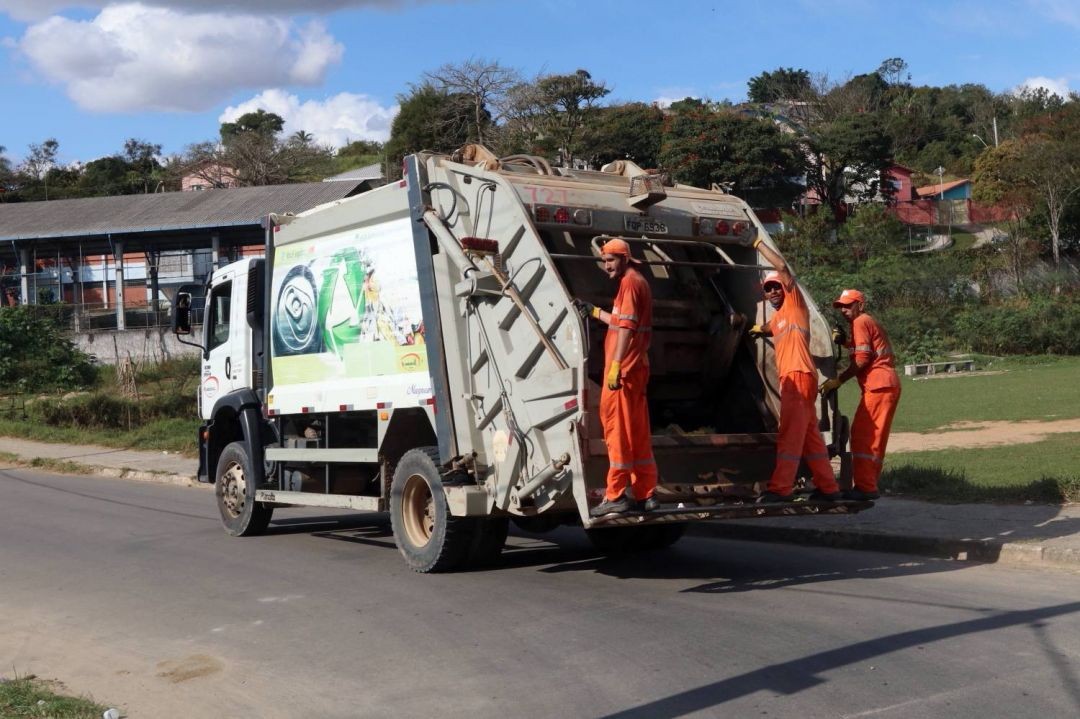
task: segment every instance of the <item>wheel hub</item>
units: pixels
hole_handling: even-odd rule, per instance
[[[234,517],[239,516],[243,511],[246,500],[246,481],[242,466],[235,462],[230,464],[220,479],[222,483],[221,492],[222,502],[226,510]]]

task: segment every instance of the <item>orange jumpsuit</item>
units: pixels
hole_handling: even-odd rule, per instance
[[[799,286],[793,282],[790,287],[784,287],[784,301],[768,323],[774,343],[775,357],[780,384],[780,423],[775,467],[767,487],[767,491],[783,496],[791,494],[801,458],[805,459],[811,471],[815,487],[822,492],[830,494],[839,491],[828,455],[828,451],[819,430],[815,407],[817,396],[817,372],[809,351],[810,327],[808,308]]]
[[[853,480],[856,488],[865,492],[876,492],[891,426],[901,392],[899,380],[895,370],[895,360],[887,334],[872,316],[864,313],[853,319],[850,346],[853,361],[859,363],[869,361],[868,365],[856,375],[862,394],[851,427],[851,445],[853,464]]]
[[[600,418],[608,451],[609,465],[605,498],[609,500],[618,499],[630,485],[635,500],[644,500],[653,494],[657,483],[657,469],[651,446],[651,433],[646,393],[649,376],[648,351],[651,337],[652,309],[651,289],[643,276],[631,265],[622,276],[611,312],[612,320],[605,338],[605,374],[612,361],[620,328],[630,329],[633,333],[621,364],[621,389],[611,390],[603,383],[600,402]]]

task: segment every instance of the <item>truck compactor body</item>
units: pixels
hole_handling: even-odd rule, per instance
[[[610,551],[663,547],[677,540],[688,522],[715,518],[859,511],[869,502],[754,504],[773,468],[779,405],[771,342],[751,342],[744,330],[772,315],[759,287],[765,268],[750,242],[767,231],[744,201],[722,192],[679,185],[622,161],[595,172],[556,168],[531,155],[496,158],[480,146],[468,146],[451,155],[422,153],[405,158],[403,180],[293,216],[267,218],[265,256],[240,260],[213,272],[207,288],[202,340],[200,480],[213,482],[224,526],[234,536],[261,533],[276,507],[307,506],[390,512],[395,541],[410,567],[425,573],[494,560],[504,544],[510,520],[535,532],[566,523],[583,525],[599,549]],[[610,237],[626,238],[654,295],[649,402],[661,510],[590,519],[588,509],[603,497],[608,461],[598,414],[605,328],[580,318],[572,302],[575,297],[610,308],[616,288],[599,268],[599,248]],[[836,375],[829,326],[810,298],[811,349],[823,377]],[[823,437],[847,475],[846,417],[822,404]]]

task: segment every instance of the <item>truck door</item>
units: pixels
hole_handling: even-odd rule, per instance
[[[227,270],[216,278],[206,302],[205,314],[206,340],[202,371],[202,389],[204,418],[208,418],[217,399],[237,389],[250,386],[250,336],[245,319],[246,305],[244,301],[246,289],[247,274]]]

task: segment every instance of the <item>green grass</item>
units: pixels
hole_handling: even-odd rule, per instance
[[[917,380],[901,376],[902,394],[893,426],[893,432],[930,432],[959,421],[1030,420],[1050,420],[1080,417],[1080,357],[1035,357],[976,362],[979,369],[989,371],[1006,370],[1003,374],[973,373],[941,378]],[[848,382],[840,389],[840,402],[843,413],[853,416],[859,393],[857,382]]]
[[[99,719],[109,707],[93,702],[92,700],[61,695],[55,691],[55,683],[44,681],[31,675],[12,679],[0,679],[0,718],[9,719]]]
[[[952,237],[953,241],[953,245],[952,249],[956,251],[966,251],[972,249],[977,240],[976,236],[970,233],[962,232],[953,232]]]
[[[174,419],[150,421],[130,431],[88,428],[59,427],[17,420],[0,419],[0,436],[19,437],[44,442],[76,444],[90,444],[116,448],[167,451],[197,458],[196,437],[200,421],[196,419]]]
[[[1026,501],[1047,502],[1080,501],[1080,433],[1065,433],[1051,436],[1040,442],[997,447],[942,450],[889,454],[881,480],[881,488],[892,493],[929,499],[953,501]]]

